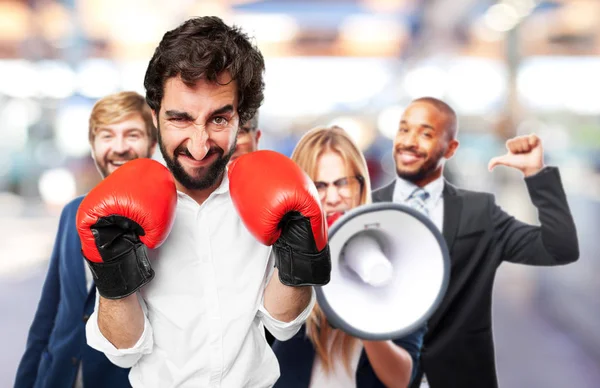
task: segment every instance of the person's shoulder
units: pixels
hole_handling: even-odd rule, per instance
[[[390,181],[384,184],[384,185],[372,190],[371,194],[374,201],[382,200],[381,199],[381,197],[386,195],[387,194],[393,194],[393,189],[395,184],[395,180]]]
[[[493,197],[493,194],[483,191],[467,189],[458,187],[453,184],[446,181],[444,190],[445,194],[456,195],[463,197],[469,200],[486,200],[490,197]]]
[[[83,195],[77,197],[73,199],[68,203],[64,206],[63,211],[62,210],[63,215],[75,215],[81,203],[85,197],[85,195]]]
[[[73,199],[63,207],[61,218],[74,218],[77,214],[77,209],[79,209],[79,206],[85,197],[85,195],[80,196]]]

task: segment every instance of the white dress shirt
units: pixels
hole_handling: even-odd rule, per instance
[[[444,180],[442,176],[434,180],[422,188],[429,193],[429,198],[424,202],[431,220],[437,227],[439,231],[442,231],[443,225],[443,221],[444,205],[443,196]],[[393,198],[393,202],[409,206],[408,203],[408,199],[418,186],[411,182],[398,177],[397,176],[395,183]]]
[[[422,188],[429,193],[429,198],[424,201],[430,219],[436,226],[441,233],[443,230],[443,223],[444,205],[443,196],[444,180],[442,175]],[[418,186],[411,182],[398,177],[397,177],[394,189],[393,202],[409,206],[408,203],[408,199]],[[425,374],[419,387],[424,388],[429,387]]]
[[[179,193],[175,221],[171,233],[160,248],[147,251],[156,277],[137,293],[145,318],[143,335],[131,349],[117,349],[100,333],[97,322],[97,305],[86,326],[87,341],[90,346],[106,354],[110,361],[121,367],[132,367],[129,378],[133,388],[208,387],[236,388],[247,387],[271,387],[280,375],[278,362],[265,337],[264,326],[279,340],[287,340],[297,333],[315,304],[314,289],[309,305],[294,321],[287,323],[279,321],[272,317],[263,305],[264,291],[273,273],[274,263],[270,247],[262,245],[246,229],[233,206],[229,193],[227,173],[221,184],[201,206],[184,193]]]

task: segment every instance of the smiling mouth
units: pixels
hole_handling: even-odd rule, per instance
[[[400,151],[396,153],[398,154],[397,155],[403,163],[407,164],[411,164],[419,161],[423,159],[424,159],[424,157],[420,155],[414,153],[412,152]]]
[[[127,162],[129,161],[129,159],[127,160],[116,160],[108,161],[109,164],[115,167],[119,167],[123,165]]]

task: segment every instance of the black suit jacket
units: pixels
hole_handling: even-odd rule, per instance
[[[524,179],[532,201],[538,212],[541,227],[524,224],[503,211],[496,203],[492,194],[462,190],[445,181],[443,194],[444,206],[443,232],[451,257],[451,269],[449,286],[442,302],[429,321],[421,356],[420,373],[424,371],[432,388],[456,387],[465,388],[492,388],[497,387],[491,313],[492,289],[497,268],[503,261],[543,266],[561,265],[576,261],[579,255],[576,231],[557,168],[548,166],[535,175]],[[373,193],[373,202],[392,202],[394,187],[393,182]],[[418,388],[419,382],[417,378],[412,386]]]

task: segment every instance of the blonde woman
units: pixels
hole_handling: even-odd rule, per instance
[[[305,325],[296,336],[285,342],[274,341],[273,349],[279,361],[281,375],[275,387],[288,388],[342,388],[407,387],[411,381],[418,361],[425,328],[419,330],[410,336],[394,341],[363,341],[331,327],[317,303]],[[366,162],[360,150],[344,130],[336,126],[315,128],[302,136],[291,157],[315,182],[325,212],[331,222],[350,209],[371,202],[370,183]]]

